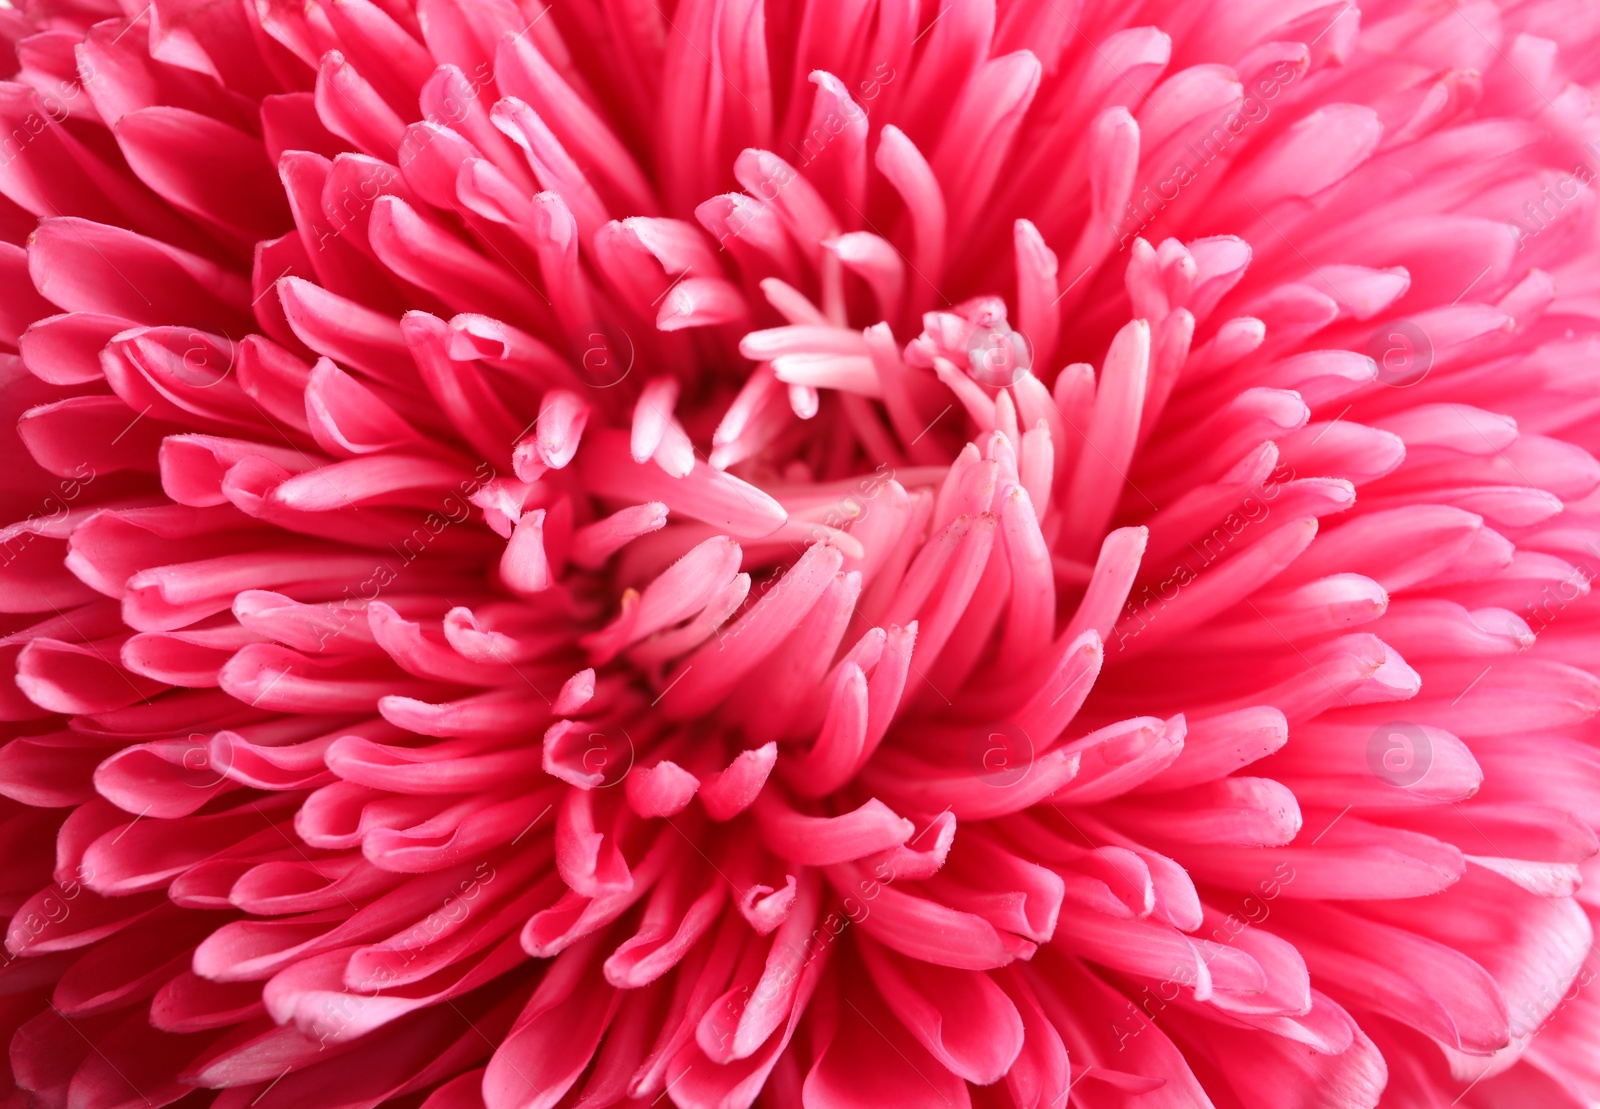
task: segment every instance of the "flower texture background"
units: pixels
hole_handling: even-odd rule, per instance
[[[1600,614],[1587,598],[1600,554],[1600,236],[1591,181],[1600,163],[1600,8],[1571,0],[372,0],[26,0],[0,8],[0,436],[0,719],[0,1012],[7,1106],[508,1109],[673,1104],[681,1109],[1575,1107],[1600,1099],[1600,1002],[1592,985],[1600,790]]]

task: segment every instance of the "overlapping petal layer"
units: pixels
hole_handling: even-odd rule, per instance
[[[1600,1096],[1592,964],[1600,798],[1600,617],[1586,601],[1600,547],[1600,260],[1593,206],[1600,16],[1571,0],[1202,2],[611,0],[32,1],[0,11],[0,393],[0,613],[0,888],[7,924],[0,999],[13,1103],[91,1109],[131,1106],[716,1107],[1586,1106]]]

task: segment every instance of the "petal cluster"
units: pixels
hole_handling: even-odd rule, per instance
[[[508,1109],[657,1104],[719,1109],[1585,1106],[1600,1098],[1593,952],[1600,822],[1600,617],[1586,599],[1600,558],[1600,270],[1592,182],[1600,167],[1600,17],[1576,1],[862,0],[305,0],[28,0],[0,16],[0,596],[0,1022],[8,1106]]]

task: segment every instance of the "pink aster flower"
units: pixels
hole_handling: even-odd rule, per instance
[[[507,1109],[673,1104],[681,1109],[1066,1109],[1588,1106],[1600,1098],[1594,941],[1600,790],[1600,612],[1586,602],[1600,553],[1600,231],[1593,208],[1600,153],[1600,13],[1577,0],[952,0],[948,3],[577,0],[28,0],[0,10],[0,364],[6,445],[0,521],[0,886],[6,1106]]]

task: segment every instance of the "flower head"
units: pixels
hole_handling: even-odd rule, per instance
[[[1600,258],[1592,213],[1600,20],[1573,2],[953,1],[949,4],[563,0],[157,0],[148,7],[29,0],[0,14],[11,51],[0,95],[0,363],[7,465],[1,492],[0,883],[7,923],[0,1010],[16,1097],[44,1106],[584,1107],[1151,1106],[1587,1105],[1600,1096],[1592,960],[1600,798],[1600,624],[1586,599],[1600,554]]]

